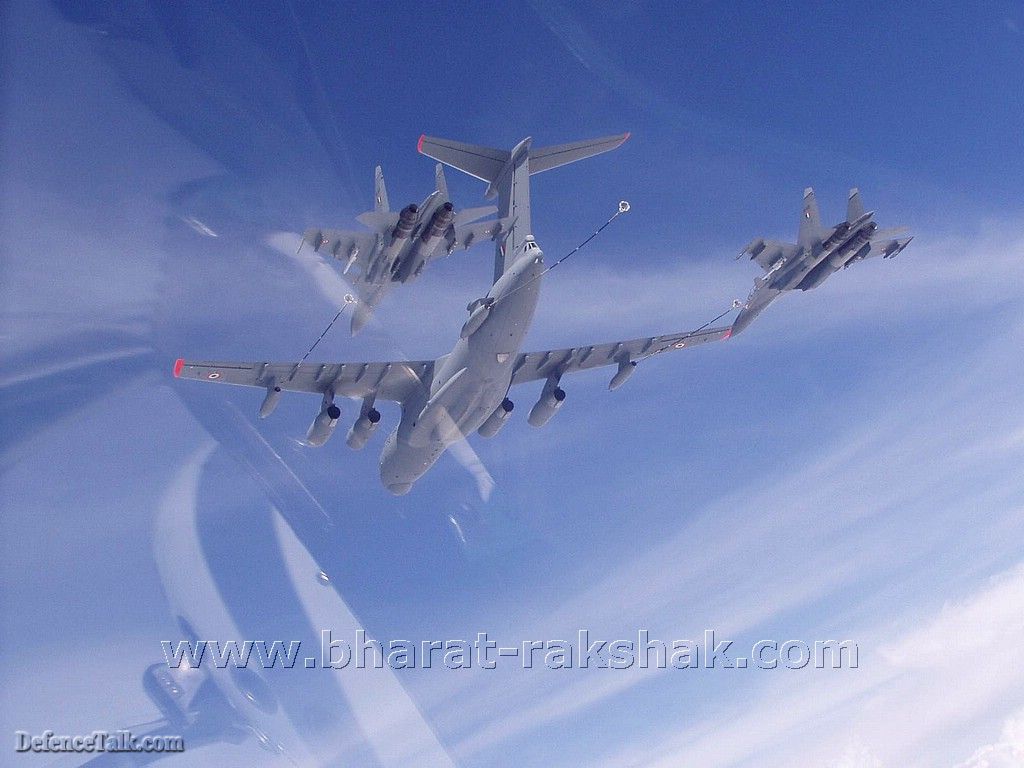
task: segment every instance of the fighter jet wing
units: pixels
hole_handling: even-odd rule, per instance
[[[439,254],[449,253],[461,249],[467,249],[484,240],[493,240],[511,227],[511,217],[497,220],[492,220],[459,226],[449,231],[451,236],[447,240],[447,250],[438,249]]]
[[[377,235],[373,233],[312,228],[305,231],[302,243],[312,246],[314,251],[337,258],[345,267],[346,273],[354,267],[360,275],[365,275],[371,258],[377,247]]]
[[[756,261],[761,268],[767,271],[773,268],[781,257],[788,261],[800,253],[801,248],[795,244],[757,238],[750,243],[740,252],[740,256],[749,254],[752,259]]]
[[[420,388],[429,386],[434,361],[351,362],[341,363],[198,362],[178,359],[174,366],[174,375],[181,378],[269,389],[276,386],[282,390],[323,394],[329,390],[342,397],[363,398],[371,395],[377,398],[402,403]]]
[[[586,346],[521,354],[517,360],[512,377],[512,385],[609,365],[619,365],[625,368],[654,355],[671,350],[680,350],[715,341],[727,339],[731,333],[731,327],[719,327],[709,329]]]

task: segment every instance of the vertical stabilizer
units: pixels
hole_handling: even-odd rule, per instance
[[[389,202],[383,174],[381,166],[377,166],[375,170],[375,185],[374,210],[378,212],[389,212]]]
[[[800,248],[806,250],[811,249],[821,241],[822,230],[820,214],[813,189],[809,187],[804,190],[803,209],[800,222],[798,241]]]
[[[859,219],[864,215],[865,211],[857,187],[850,190],[848,201],[847,222],[851,224]]]
[[[435,168],[435,188],[445,200],[450,200],[446,180],[443,169],[443,164],[438,163]]]

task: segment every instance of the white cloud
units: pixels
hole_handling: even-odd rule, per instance
[[[980,748],[967,760],[958,764],[955,768],[1019,768],[1024,765],[1024,708],[1011,716],[1004,723],[1000,740],[992,744],[986,745]]]

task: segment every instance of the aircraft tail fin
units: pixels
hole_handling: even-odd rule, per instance
[[[821,239],[822,229],[820,214],[813,189],[809,187],[804,190],[803,207],[800,223],[798,239],[798,245],[804,249],[812,247],[816,241]]]
[[[443,169],[443,164],[438,163],[435,168],[435,188],[445,200],[449,199],[449,195],[445,175]]]
[[[852,223],[861,218],[865,212],[863,204],[861,200],[858,188],[852,188],[849,194],[847,214],[847,222]]]
[[[388,197],[384,177],[381,166],[377,166],[375,170],[375,181],[374,210],[377,212],[390,212]]]

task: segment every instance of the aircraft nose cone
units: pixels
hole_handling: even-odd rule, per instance
[[[394,483],[386,486],[388,491],[395,496],[402,496],[408,494],[412,487],[412,483]]]

